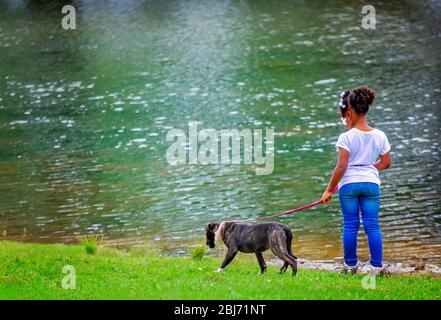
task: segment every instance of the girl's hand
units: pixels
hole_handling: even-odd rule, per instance
[[[327,188],[321,197],[320,201],[325,204],[329,203],[333,194],[331,191],[328,191]]]

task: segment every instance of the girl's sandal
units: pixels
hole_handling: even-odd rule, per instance
[[[377,276],[386,278],[391,276],[391,274],[389,270],[388,270],[386,266],[381,267],[377,267],[371,266],[370,274],[373,276]]]
[[[357,272],[359,266],[358,262],[355,266],[349,266],[345,263],[344,262],[342,270],[339,272],[342,274],[348,274],[355,275]]]

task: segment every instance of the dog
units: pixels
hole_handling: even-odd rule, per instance
[[[290,265],[291,267],[293,276],[297,274],[297,258],[292,252],[291,246],[292,240],[292,232],[286,225],[278,223],[272,223],[248,224],[240,222],[227,221],[219,223],[207,223],[205,227],[206,237],[206,244],[211,248],[215,248],[215,235],[218,234],[218,238],[222,240],[228,249],[225,257],[218,271],[223,271],[234,258],[238,252],[251,253],[255,253],[262,273],[265,273],[267,268],[262,253],[269,249],[278,257],[285,262],[279,272],[283,274]]]

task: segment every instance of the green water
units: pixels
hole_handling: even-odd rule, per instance
[[[284,211],[316,200],[325,188],[336,160],[335,141],[343,130],[336,109],[339,92],[365,83],[378,90],[378,98],[369,116],[370,124],[386,132],[392,146],[393,168],[383,173],[381,220],[386,261],[425,262],[441,264],[440,142],[441,64],[441,8],[436,2],[396,1],[375,4],[377,12],[377,30],[361,29],[361,2],[357,1],[156,1],[77,1],[77,30],[62,30],[61,25],[61,7],[57,1],[0,1],[0,232],[3,239],[46,242],[72,242],[81,234],[103,234],[109,243],[136,245],[151,241],[163,249],[179,253],[204,240],[204,224],[209,221],[250,218]],[[257,176],[252,165],[169,165],[166,160],[166,134],[172,127],[187,130],[189,121],[198,121],[201,128],[233,128],[242,129],[275,128],[275,166],[272,175]],[[337,195],[331,205],[318,207],[278,220],[289,225],[294,233],[294,250],[299,257],[331,261],[341,259],[341,220]],[[365,237],[360,233],[361,257],[367,258]]]

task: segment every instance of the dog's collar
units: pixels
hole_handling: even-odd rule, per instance
[[[218,228],[216,232],[217,234],[217,238],[222,241],[223,239],[222,233],[226,222],[232,222],[236,224],[241,224],[245,223],[241,220],[235,220],[231,221],[224,221],[220,223]]]
[[[222,236],[222,232],[224,227],[224,222],[221,222],[219,225],[219,226],[216,232],[217,234],[217,236],[218,240],[222,241],[223,240]]]

